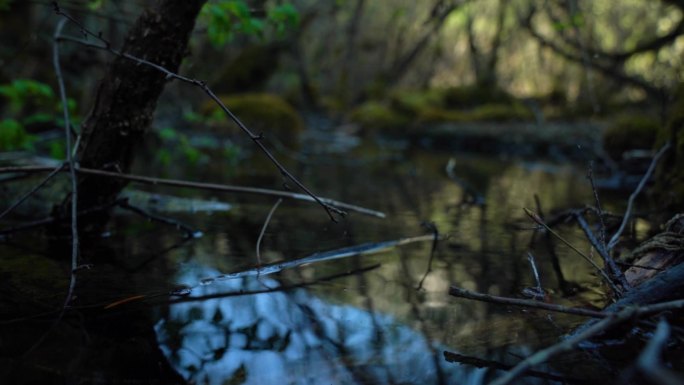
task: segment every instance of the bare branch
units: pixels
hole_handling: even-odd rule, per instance
[[[658,152],[654,156],[648,169],[642,178],[640,182],[634,191],[630,196],[628,200],[628,205],[626,210],[620,227],[612,237],[608,243],[607,248],[609,251],[614,248],[626,226],[630,219],[631,213],[633,207],[634,201],[650,178],[659,160],[670,147],[670,143],[668,142],[662,146]]]
[[[225,105],[203,81],[183,76],[173,72],[160,65],[117,50],[111,47],[110,43],[99,35],[92,32],[75,19],[60,9],[57,2],[53,2],[55,12],[77,25],[86,36],[91,36],[102,43],[103,45],[91,43],[85,40],[71,37],[61,37],[61,40],[73,42],[89,47],[105,50],[115,55],[155,69],[165,74],[167,80],[177,79],[198,87],[208,95],[224,112],[257,146],[268,159],[275,165],[279,172],[322,206],[332,221],[337,221],[334,214],[342,216],[347,214],[343,211],[327,204],[320,199],[287,170],[263,144],[261,135],[256,135],[239,120]]]
[[[197,182],[150,177],[79,167],[76,171],[80,174],[103,176],[122,179],[143,184],[158,185],[215,191],[252,194],[272,196],[311,202],[317,202],[311,195],[302,194],[286,191],[249,187]],[[330,206],[363,214],[380,218],[386,218],[385,214],[381,212],[323,197],[318,197],[319,200]],[[52,171],[52,167],[38,166],[12,166],[10,167],[0,167],[0,173],[7,173],[18,172],[31,173]]]

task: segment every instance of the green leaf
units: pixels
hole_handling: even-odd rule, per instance
[[[9,151],[21,149],[29,150],[33,150],[33,144],[36,140],[35,136],[28,134],[21,123],[13,119],[5,119],[0,122],[0,150],[5,150]]]

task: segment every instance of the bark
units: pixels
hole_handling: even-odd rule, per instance
[[[141,142],[152,120],[157,101],[167,81],[163,73],[118,56],[113,61],[99,87],[93,108],[83,124],[82,135],[77,157],[81,166],[96,169],[104,168],[126,172],[130,169],[137,147]],[[190,34],[194,27],[196,18],[205,0],[189,0],[183,1],[161,0],[152,8],[144,11],[127,35],[122,51],[165,67],[173,72],[177,71],[185,55]],[[79,178],[79,209],[86,209],[115,199],[127,182],[111,178],[84,176]]]

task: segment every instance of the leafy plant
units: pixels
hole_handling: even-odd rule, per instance
[[[222,0],[205,4],[201,12],[200,16],[206,24],[209,41],[216,47],[220,47],[233,40],[237,34],[241,34],[263,38],[268,27],[272,28],[277,34],[282,35],[288,27],[296,27],[299,22],[299,13],[293,5],[289,4],[276,5],[267,9],[265,18],[256,17],[245,0]]]

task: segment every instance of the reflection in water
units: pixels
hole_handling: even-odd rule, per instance
[[[286,383],[377,384],[481,384],[496,373],[445,361],[444,350],[515,364],[519,358],[557,338],[560,329],[576,320],[538,316],[481,303],[453,299],[446,295],[450,284],[487,293],[514,296],[535,283],[526,258],[528,249],[535,253],[542,280],[557,301],[563,301],[561,289],[569,282],[588,282],[591,270],[563,249],[554,250],[546,244],[535,245],[523,207],[535,208],[535,194],[547,213],[560,205],[576,204],[590,198],[582,173],[575,173],[571,167],[553,168],[490,159],[459,157],[421,153],[390,165],[371,161],[361,168],[341,163],[310,167],[306,183],[322,194],[386,212],[387,220],[356,216],[332,225],[316,208],[292,208],[285,204],[277,211],[264,238],[265,260],[285,260],[297,265],[298,258],[328,249],[359,251],[358,246],[417,234],[423,222],[433,222],[443,238],[431,254],[432,242],[422,242],[375,254],[340,259],[329,258],[306,269],[301,266],[260,277],[242,275],[195,287],[203,278],[219,276],[219,271],[252,271],[254,245],[265,217],[253,211],[267,210],[271,205],[251,206],[243,215],[238,207],[229,216],[208,218],[201,225],[207,236],[195,241],[175,282],[192,286],[192,296],[280,287],[288,282],[310,281],[322,276],[358,269],[362,264],[381,263],[381,267],[368,273],[290,291],[174,304],[156,326],[159,342],[170,361],[183,376],[198,383],[229,383],[276,384]],[[581,245],[584,239],[578,230],[565,228],[564,235]],[[466,185],[480,197],[476,203],[467,199]],[[540,383],[538,379],[526,379],[527,383]],[[444,169],[449,164],[452,179]]]
[[[439,384],[444,379],[451,379],[448,383],[479,384],[484,374],[483,370],[456,366],[441,359],[435,360],[432,353],[443,350],[419,332],[399,322],[391,316],[377,313],[352,306],[330,304],[301,288],[290,292],[278,292],[173,305],[168,317],[157,324],[156,329],[162,349],[172,363],[183,376],[197,383],[219,384],[228,383],[263,384],[317,384],[321,383],[344,384]],[[257,279],[243,278],[199,288],[197,296],[227,291],[256,290],[280,285],[278,281],[268,278]],[[197,266],[180,278],[182,282],[191,284],[203,276],[216,275],[215,271]]]

